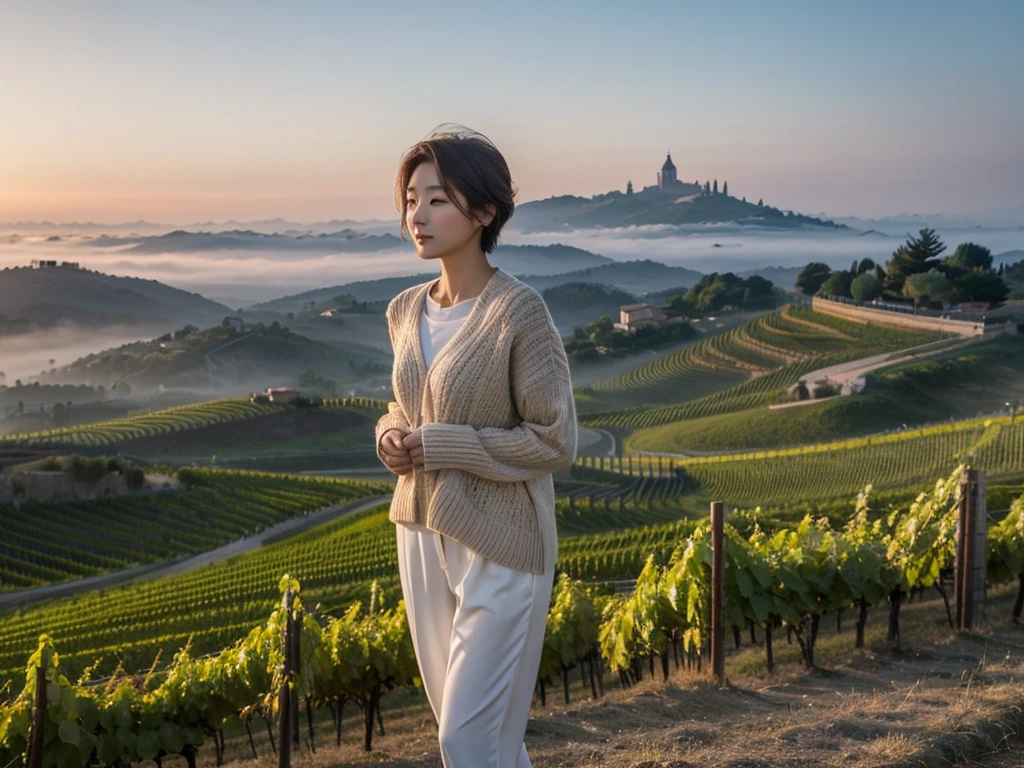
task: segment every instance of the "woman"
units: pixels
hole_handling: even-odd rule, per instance
[[[441,262],[441,277],[404,290],[388,304],[387,319],[395,356],[392,380],[395,398],[377,425],[377,451],[383,463],[398,477],[389,515],[396,527],[400,576],[411,633],[425,691],[438,724],[441,755],[446,768],[530,768],[524,737],[540,659],[558,549],[552,473],[572,466],[577,452],[576,414],[568,365],[561,338],[541,296],[531,287],[486,261],[514,208],[515,191],[506,161],[484,136],[462,128],[435,132],[404,154],[397,179],[402,237],[412,231],[420,258]]]

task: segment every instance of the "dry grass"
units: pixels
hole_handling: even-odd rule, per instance
[[[649,678],[625,691],[608,676],[605,697],[593,701],[573,679],[574,704],[562,705],[560,685],[543,708],[536,702],[525,740],[536,768],[682,768],[689,767],[736,768],[866,766],[947,766],[951,765],[1024,766],[1021,737],[1024,732],[1024,628],[1008,623],[1011,591],[1001,590],[990,596],[990,626],[971,634],[956,634],[948,628],[940,600],[905,605],[902,616],[903,652],[891,653],[884,642],[884,610],[873,611],[865,651],[854,651],[852,618],[842,634],[836,634],[834,617],[815,650],[821,670],[808,671],[800,667],[784,635],[775,639],[777,668],[770,676],[763,667],[763,649],[745,647],[729,655],[729,687],[720,690],[706,677],[674,669],[668,682]],[[303,749],[292,764],[310,768],[375,765],[390,768],[441,768],[433,718],[422,695],[392,694],[384,714],[386,735],[374,737],[375,752],[363,753],[359,712],[346,719],[342,747],[335,748],[328,720],[317,728],[321,747],[314,756]],[[228,758],[267,768],[277,766],[263,731],[257,745],[262,758],[253,762],[244,732],[228,739]],[[201,766],[213,766],[212,749],[202,750]]]

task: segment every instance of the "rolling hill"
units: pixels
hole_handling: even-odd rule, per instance
[[[27,266],[0,270],[0,335],[31,332],[65,326],[99,329],[104,327],[130,325],[143,333],[164,330],[189,323],[203,326],[218,322],[233,312],[230,308],[196,294],[171,287],[154,280],[110,275],[84,269],[65,267],[34,269]]]
[[[84,356],[65,366],[41,373],[36,377],[41,384],[79,384],[111,386],[117,380],[127,383],[132,391],[183,388],[195,388],[233,393],[270,386],[294,385],[302,372],[310,368],[319,376],[336,380],[340,386],[358,382],[367,386],[388,381],[390,355],[364,346],[342,348],[308,338],[276,324],[247,326],[243,329],[218,325],[199,330],[182,329],[156,338],[130,343]]]
[[[508,226],[518,232],[559,232],[577,229],[620,227],[647,225],[678,225],[732,222],[756,226],[787,229],[805,228],[848,229],[845,225],[838,225],[828,220],[785,212],[770,206],[761,206],[727,195],[700,196],[696,185],[681,185],[682,192],[666,193],[651,186],[636,194],[626,194],[616,190],[588,198],[566,195],[525,203],[518,207]]]
[[[547,276],[563,274],[570,271],[616,264],[615,260],[578,248],[561,244],[546,245],[499,245],[489,259],[491,263],[516,276],[523,274]],[[404,289],[436,278],[440,273],[438,264],[438,271],[416,273],[404,276],[349,282],[303,292],[252,305],[246,311],[269,311],[283,313],[301,311],[311,300],[321,304],[338,296],[347,295],[361,302],[387,302]],[[421,263],[415,253],[410,253],[410,266]]]

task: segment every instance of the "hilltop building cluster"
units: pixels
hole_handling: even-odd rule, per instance
[[[63,261],[58,263],[58,260],[45,260],[33,259],[31,262],[31,269],[57,268],[80,269],[80,263],[78,262]]]
[[[724,182],[720,192],[717,180],[704,182],[703,186],[698,180],[691,183],[680,181],[677,174],[677,168],[672,159],[669,151],[661,168],[657,173],[656,185],[644,188],[641,192],[645,192],[656,189],[659,193],[689,195],[696,194],[703,196],[716,196],[720,194],[728,197],[728,183]],[[630,178],[627,182],[625,194],[630,196],[634,194],[634,188]]]

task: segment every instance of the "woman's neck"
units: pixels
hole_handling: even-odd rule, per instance
[[[490,266],[484,257],[480,262],[469,265],[462,265],[450,267],[442,260],[442,274],[436,285],[429,293],[430,297],[443,308],[448,308],[459,302],[478,296],[491,278],[499,268]]]

